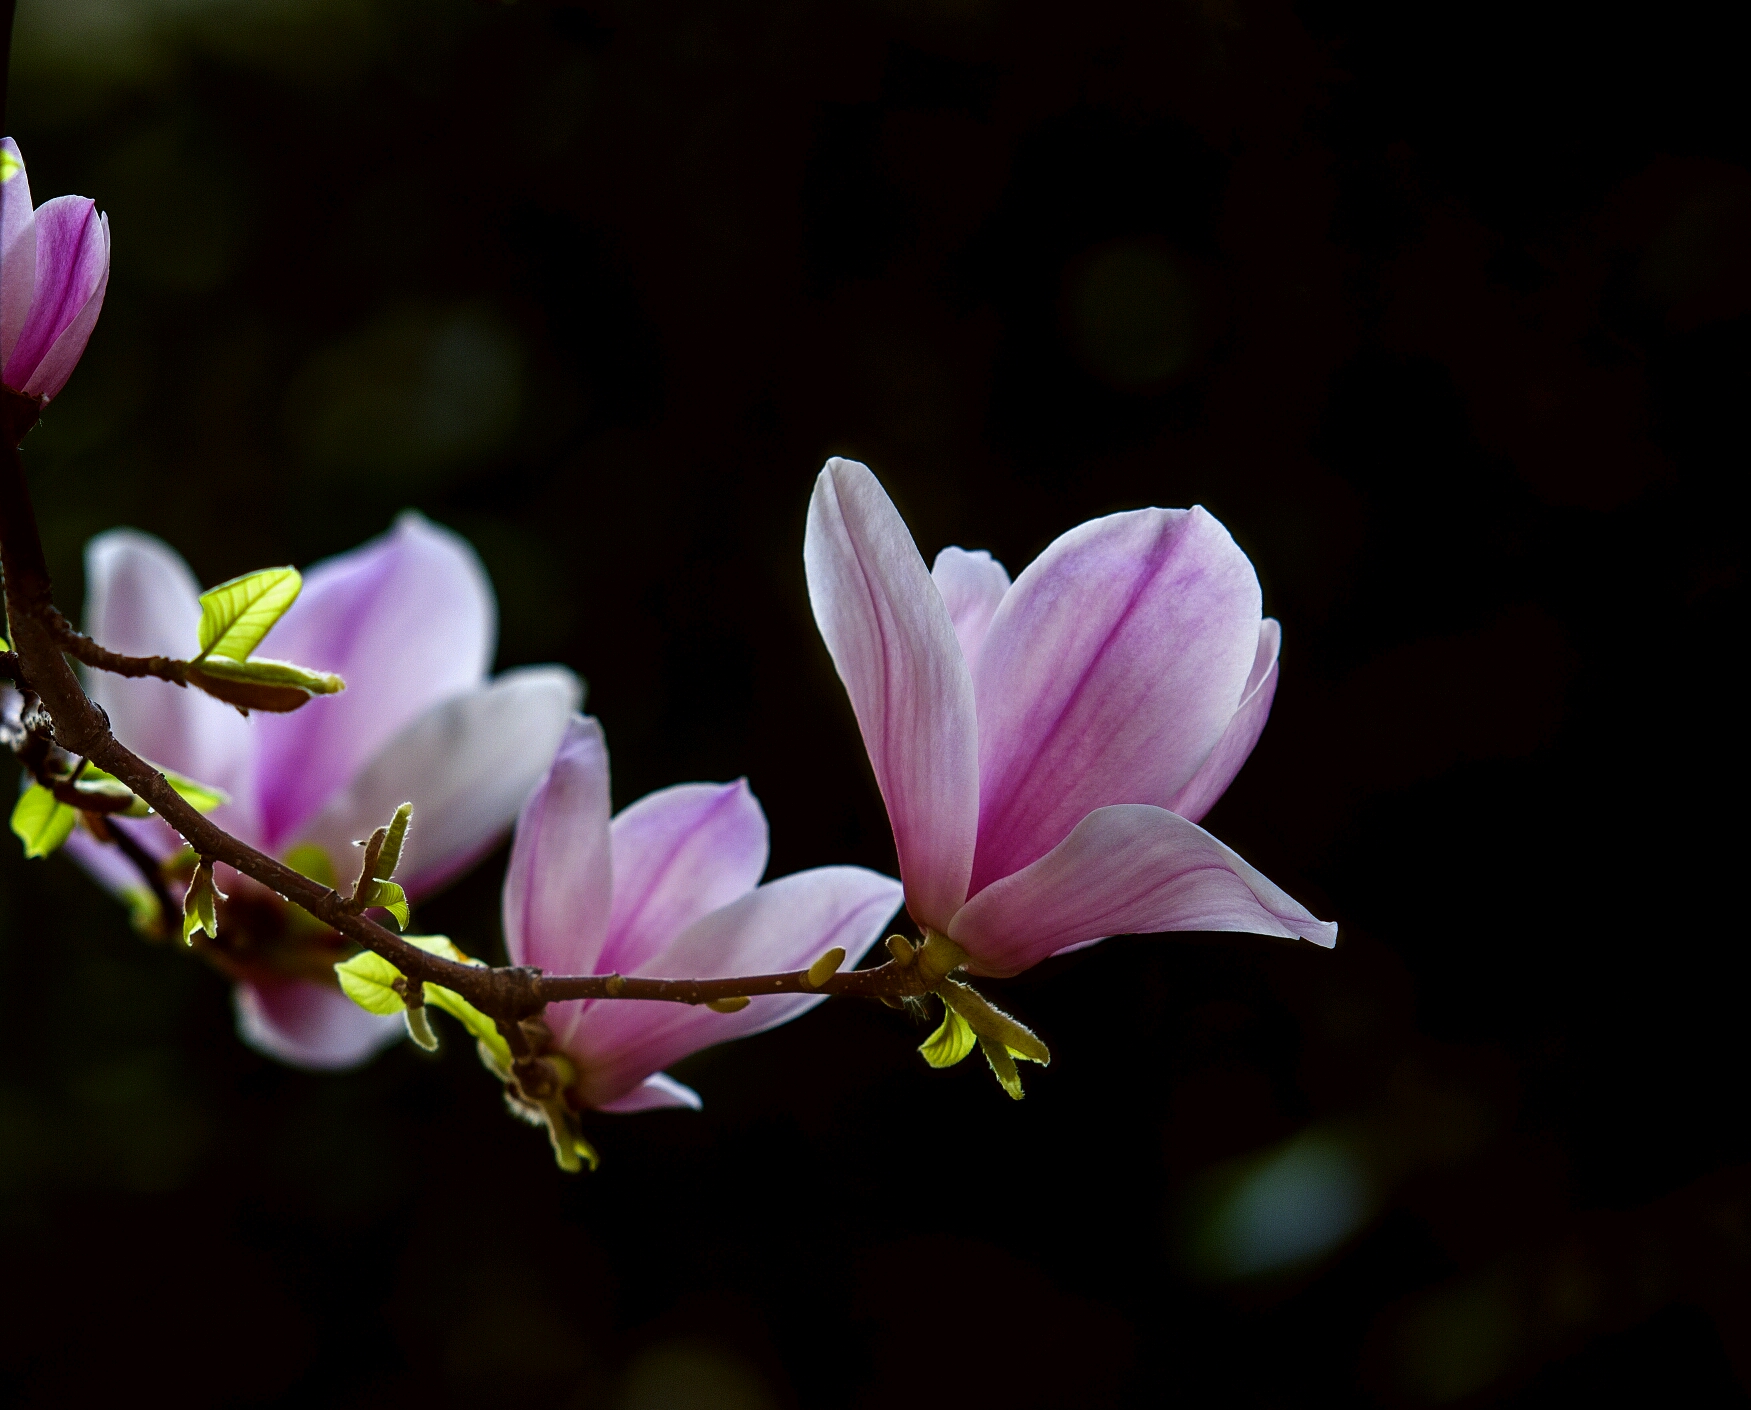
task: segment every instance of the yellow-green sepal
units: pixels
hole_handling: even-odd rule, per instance
[[[20,797],[11,815],[11,830],[22,841],[26,858],[47,857],[66,841],[77,821],[76,810],[59,801],[50,790],[40,784],[32,784]]]
[[[970,1054],[977,1040],[976,1034],[964,1017],[951,1006],[944,1003],[942,1024],[918,1050],[932,1068],[946,1068],[958,1064]]]

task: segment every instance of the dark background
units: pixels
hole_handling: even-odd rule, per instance
[[[296,1074],[240,1046],[220,978],[140,938],[71,864],[1,849],[0,1384],[12,1404],[85,1404],[155,1389],[187,1405],[545,1405],[630,1410],[1365,1404],[1743,1403],[1750,1383],[1741,714],[1734,708],[1751,318],[1751,205],[1739,47],[1719,5],[1615,12],[1209,0],[1072,7],[970,0],[485,7],[449,0],[25,0],[10,117],[38,195],[90,194],[113,218],[114,276],[90,353],[25,450],[64,607],[78,607],[82,542],[116,523],[167,537],[206,580],[349,548],[413,504],[475,542],[501,597],[501,665],[560,659],[584,674],[613,749],[617,805],[674,781],[749,776],[774,824],[773,874],[840,860],[892,869],[891,841],[848,708],[808,615],[799,550],[810,480],[828,453],[862,457],[884,478],[928,555],[947,542],[991,549],[1015,571],[1081,519],[1142,504],[1209,506],[1251,553],[1285,634],[1281,691],[1261,746],[1208,825],[1343,933],[1336,952],[1245,937],[1122,938],[995,988],[1059,1055],[1013,1105],[976,1062],[932,1073],[903,1015],[837,1001],[782,1031],[681,1064],[706,1110],[591,1121],[603,1170],[566,1178],[458,1040],[433,1062],[403,1047],[349,1077]],[[502,853],[420,919],[492,954]]]

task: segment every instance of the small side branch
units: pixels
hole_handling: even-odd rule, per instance
[[[44,612],[44,624],[56,644],[62,651],[91,668],[130,678],[158,678],[183,687],[188,686],[186,662],[161,656],[133,657],[112,651],[72,626],[59,611],[51,605]]]

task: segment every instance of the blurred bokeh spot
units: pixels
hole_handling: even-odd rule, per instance
[[[627,1370],[616,1404],[616,1410],[768,1410],[776,1404],[755,1369],[730,1351],[708,1343],[684,1340],[659,1343],[642,1353]]]
[[[1374,1202],[1368,1173],[1353,1146],[1335,1135],[1314,1129],[1270,1151],[1206,1175],[1187,1202],[1185,1255],[1191,1271],[1212,1279],[1246,1279],[1294,1269],[1308,1265],[1341,1245],[1368,1218]]]
[[[1192,282],[1180,261],[1163,242],[1147,239],[1121,239],[1102,244],[1074,263],[1066,278],[1065,315],[1067,329],[1077,355],[1089,372],[1122,390],[1145,392],[1161,387],[1187,368],[1195,348],[1195,300]]]
[[[1463,1399],[1483,1389],[1501,1375],[1516,1349],[1516,1313],[1507,1281],[1487,1274],[1467,1280],[1420,1301],[1405,1318],[1399,1331],[1399,1389],[1413,1399],[1440,1404]]]

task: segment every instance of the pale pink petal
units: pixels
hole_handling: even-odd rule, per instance
[[[763,811],[744,779],[728,785],[683,784],[648,795],[621,812],[612,821],[613,911],[599,964],[618,973],[636,973],[696,920],[754,889],[764,871],[768,854],[768,829]]]
[[[1250,563],[1219,522],[1202,510],[1139,510],[1090,521],[1060,537],[1023,572],[996,612],[975,667],[981,786],[978,854],[970,886],[973,893],[1045,855],[1091,810],[1113,803],[1167,804],[1192,779],[1234,717],[1257,652],[1261,617],[1259,584]]]
[[[513,964],[532,965],[561,976],[596,973],[612,907],[609,762],[601,727],[593,718],[572,716],[548,774],[521,809],[503,892],[503,920],[508,954]],[[551,1005],[545,1017],[563,1046],[586,1007],[582,1001]]]
[[[1168,810],[1146,805],[1114,805],[1093,811],[1052,851],[1019,873],[1000,879],[974,896],[954,919],[948,934],[974,957],[976,972],[998,976],[1015,974],[1064,949],[1110,935],[1170,931],[1223,931],[1306,939],[1326,947],[1335,943],[1337,924],[1319,921],[1277,886],[1203,829]]]
[[[405,1023],[399,1015],[377,1015],[360,1008],[337,989],[304,980],[288,978],[237,984],[233,992],[240,1036],[259,1051],[293,1066],[316,1070],[340,1070],[360,1065],[405,1034]]]
[[[902,901],[902,888],[891,879],[856,867],[832,867],[797,873],[761,887],[691,926],[644,972],[658,976],[707,978],[789,971],[805,967],[830,948],[843,946],[852,965],[873,945]],[[701,1048],[777,1026],[820,1002],[820,995],[762,996],[737,1013],[719,1014],[707,1008],[645,1001],[603,1000],[593,1003],[564,1045],[579,1064],[582,1090],[589,1106],[617,1101],[656,1071]]]
[[[659,1071],[623,1097],[603,1104],[596,1109],[617,1114],[628,1114],[655,1109],[676,1108],[701,1109],[702,1101],[697,1092]]]
[[[214,813],[215,820],[249,843],[260,840],[253,802],[254,743],[249,721],[225,704],[194,690],[151,678],[128,679],[104,672],[86,672],[86,685],[91,697],[107,711],[119,741],[152,762],[227,791],[234,801]],[[130,530],[115,530],[91,539],[86,548],[86,631],[107,648],[129,655],[163,655],[185,659],[195,654],[200,613],[197,582],[179,555],[156,538]]]
[[[414,810],[397,877],[411,899],[426,895],[463,871],[502,839],[552,762],[583,691],[575,675],[561,667],[515,670],[431,707],[394,737],[299,837],[325,850],[343,881],[356,875],[361,853],[351,845],[387,822],[401,802],[413,802]]]
[[[483,682],[493,650],[497,616],[490,585],[474,550],[460,536],[409,513],[386,536],[308,570],[302,595],[259,648],[259,654],[342,675],[348,688],[341,695],[318,698],[291,715],[259,715],[261,809],[268,842],[277,849],[287,842],[402,729],[435,704]]]
[[[0,377],[5,384],[29,395],[52,398],[61,390],[80,357],[96,321],[108,280],[110,255],[108,223],[89,199],[64,195],[44,203],[35,213],[36,274],[30,310]]]
[[[985,551],[968,551],[955,546],[940,551],[930,573],[943,598],[964,656],[969,665],[976,660],[993,616],[1012,583],[1004,566]]]
[[[1268,717],[1279,677],[1278,665],[1281,631],[1276,619],[1265,618],[1261,625],[1257,654],[1240,705],[1221,738],[1194,777],[1165,806],[1194,822],[1200,821],[1227,788],[1256,745]]]
[[[892,823],[909,910],[921,925],[943,926],[965,898],[973,858],[978,799],[972,681],[947,609],[895,507],[867,468],[855,462],[835,458],[821,471],[811,500],[803,552],[814,616],[850,698]]]
[[[0,368],[4,365],[16,345],[27,318],[35,285],[36,265],[35,224],[28,177],[15,141],[9,137],[0,140],[0,148],[20,164],[14,175],[0,186]]]

